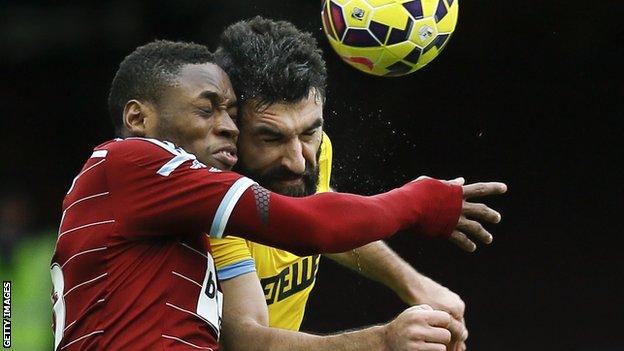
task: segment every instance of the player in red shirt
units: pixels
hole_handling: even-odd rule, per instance
[[[452,237],[469,245],[467,233],[484,242],[491,242],[491,236],[478,221],[498,222],[501,215],[485,206],[464,201],[468,197],[505,192],[505,185],[500,183],[479,183],[462,187],[429,179],[410,183],[386,193],[369,197],[347,194],[329,193],[302,198],[291,198],[269,192],[249,179],[228,171],[236,161],[236,98],[226,74],[214,64],[207,48],[194,44],[157,41],[141,47],[124,59],[113,81],[109,101],[109,108],[119,133],[127,138],[107,142],[97,147],[73,182],[64,201],[57,244],[51,267],[52,271],[56,350],[217,350],[222,300],[206,235],[217,237],[230,233],[244,234],[248,239],[302,254],[344,251],[404,230],[431,237]]]

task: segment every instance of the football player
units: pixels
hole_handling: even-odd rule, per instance
[[[253,179],[266,188],[284,195],[301,197],[330,191],[332,148],[330,139],[323,131],[323,108],[325,97],[326,72],[324,61],[313,37],[300,31],[290,23],[258,17],[229,26],[222,34],[220,45],[216,53],[216,61],[228,74],[238,95],[240,108],[238,122],[240,133],[238,144],[239,158],[235,170]],[[324,337],[267,328],[271,327],[295,331],[299,330],[309,295],[313,288],[320,259],[319,255],[302,257],[283,250],[232,236],[224,239],[210,239],[225,297],[225,324],[228,331],[223,340],[229,350],[250,350],[267,348],[273,350],[326,350],[367,348],[374,349],[400,349],[411,341],[421,343],[424,351],[433,343],[442,348],[451,341],[441,338],[449,333],[427,324],[428,314],[442,314],[427,307],[406,310],[414,326],[398,336],[392,332],[384,334],[384,330],[393,330],[405,323],[405,314],[387,325]],[[448,313],[443,328],[452,331],[454,341],[462,348],[468,333],[463,323],[464,303],[458,295],[418,272],[380,240],[348,252],[325,255],[339,263],[387,286],[409,305],[425,304]],[[471,250],[474,246],[458,241],[463,248]]]
[[[55,344],[56,350],[181,350],[194,349],[217,350],[223,300],[207,238],[236,233],[252,240],[285,249],[301,255],[348,250],[404,230],[427,236],[447,237],[457,230],[462,231],[462,222],[478,205],[463,201],[483,188],[488,192],[499,192],[503,185],[494,183],[465,187],[429,179],[409,183],[392,191],[372,197],[330,193],[301,198],[288,197],[267,190],[248,178],[228,171],[237,161],[236,143],[239,132],[235,124],[237,102],[228,77],[213,61],[212,55],[206,47],[197,44],[157,41],[138,48],[123,60],[113,80],[109,98],[109,109],[120,138],[106,142],[96,147],[72,183],[65,198],[56,247],[51,266],[53,285]],[[486,209],[477,219],[492,221],[500,217],[494,210]],[[476,228],[466,233],[487,242],[487,234]],[[337,223],[330,220],[336,216],[342,219]]]

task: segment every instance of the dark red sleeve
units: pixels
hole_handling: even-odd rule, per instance
[[[462,201],[462,187],[447,184],[431,179],[425,179],[379,195],[369,197],[340,193],[325,193],[303,198],[290,198],[256,188],[246,191],[239,201],[229,221],[226,231],[265,244],[285,249],[298,254],[305,255],[314,253],[341,252],[361,246],[367,243],[385,238],[401,230],[408,230],[427,237],[445,237],[450,236],[459,218]],[[268,198],[268,213],[264,214],[263,198]]]
[[[168,150],[157,142],[138,139],[107,144],[107,180],[115,206],[116,227],[121,235],[130,237],[208,233],[214,237],[231,234],[301,254],[346,251],[389,236],[400,230],[410,230],[425,236],[448,236],[458,220],[462,199],[461,188],[430,179],[410,183],[386,193],[369,197],[338,193],[326,193],[304,198],[291,198],[268,192],[248,179],[232,172],[213,172],[199,164],[186,153],[175,154],[178,149]]]

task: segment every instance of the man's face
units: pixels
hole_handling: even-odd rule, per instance
[[[236,143],[239,132],[233,120],[236,116],[236,99],[228,76],[217,65],[207,63],[205,64],[189,64],[182,67],[177,77],[175,85],[166,89],[155,109],[155,122],[146,131],[146,135],[170,141],[196,156],[203,163],[228,171],[237,161]]]
[[[238,145],[240,159],[236,169],[270,190],[287,196],[307,196],[315,193],[318,180],[318,155],[322,137],[322,104],[315,93],[311,92],[307,98],[295,103],[276,103],[265,108],[255,109],[252,102],[248,102],[243,110],[243,114],[241,122],[241,133]]]

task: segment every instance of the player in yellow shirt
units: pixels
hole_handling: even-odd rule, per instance
[[[223,239],[211,239],[213,254],[218,271],[218,275],[222,281],[230,279],[245,273],[256,271],[264,292],[269,314],[269,325],[277,328],[293,330],[299,330],[304,315],[307,299],[314,285],[320,259],[319,255],[303,257],[297,256],[289,252],[260,244],[236,237],[230,236]],[[332,160],[332,148],[330,138],[323,132],[318,162],[319,166],[319,174],[317,192],[325,192],[330,191],[330,183]]]
[[[425,304],[411,307],[386,324],[328,336],[319,336],[298,332],[319,265],[319,257],[299,257],[287,252],[237,238],[230,237],[222,240],[210,240],[224,299],[222,344],[227,351],[280,350],[430,350],[464,350],[467,331],[463,323],[464,304],[459,296],[413,269],[382,242],[371,243],[353,252],[328,255],[333,260],[389,287],[404,301],[410,305]],[[323,107],[325,100],[325,67],[314,39],[286,22],[276,22],[257,17],[228,27],[222,35],[220,46],[216,53],[216,61],[229,75],[239,100],[238,124],[240,131],[238,146],[239,159],[236,169],[274,192],[299,197],[329,190],[332,153],[331,142],[323,130]],[[263,205],[260,200],[257,205],[261,214]]]

